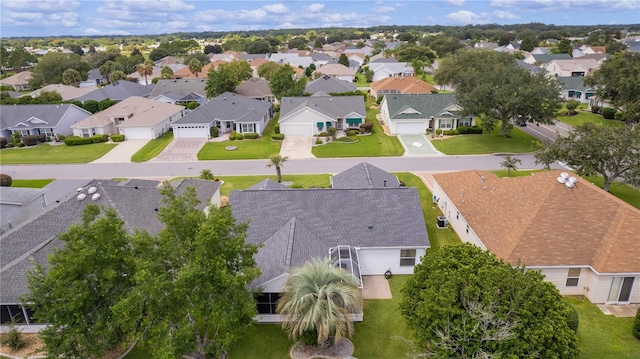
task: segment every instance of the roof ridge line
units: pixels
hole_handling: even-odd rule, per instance
[[[295,233],[296,221],[296,217],[292,217],[290,221],[289,236],[288,235],[287,249],[285,255],[285,268],[287,272],[290,270],[291,266],[291,260],[293,249],[293,245]]]
[[[365,171],[368,183],[371,186],[373,186],[373,183],[370,172],[369,171],[368,166],[366,162],[363,163],[363,164]]]

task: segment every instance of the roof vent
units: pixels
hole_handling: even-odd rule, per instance
[[[93,186],[88,189],[88,194],[93,194],[97,191],[97,187]]]
[[[83,187],[79,187],[78,189],[77,187],[77,192],[81,192],[85,189]]]
[[[570,181],[571,180],[569,180],[565,182],[565,186],[569,188],[571,188],[575,187],[575,183]]]
[[[101,194],[99,193],[94,193],[91,198],[92,201],[94,201],[98,200],[101,196]]]
[[[563,172],[559,175],[562,177],[566,180],[567,179],[570,177],[568,173],[564,172]]]
[[[565,183],[566,181],[566,179],[564,177],[560,176],[558,178],[557,176],[557,181],[560,183]]]
[[[79,201],[81,201],[85,199],[86,198],[86,194],[82,193],[81,193],[77,195],[76,199]]]

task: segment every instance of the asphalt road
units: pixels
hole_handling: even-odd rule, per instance
[[[559,135],[564,137],[568,135],[569,131],[571,130],[571,126],[560,121],[556,121],[555,125],[539,125],[528,123],[526,127],[518,127],[523,131],[539,139],[546,144],[553,142]]]
[[[6,165],[0,166],[0,172],[10,174],[13,178],[24,179],[39,179],[44,178],[67,179],[100,179],[123,178],[170,178],[180,176],[197,176],[203,168],[211,170],[215,176],[232,175],[242,175],[275,174],[275,169],[266,167],[268,160],[245,160],[237,161],[164,162],[105,164],[71,164],[49,165]],[[387,171],[394,172],[412,171],[443,172],[473,169],[482,170],[501,169],[500,163],[504,157],[492,155],[473,156],[399,157],[308,159],[286,161],[282,168],[283,174],[315,174],[324,173],[335,174],[363,161],[368,162]],[[528,154],[514,156],[522,160],[521,169],[542,168],[534,163],[533,155]]]

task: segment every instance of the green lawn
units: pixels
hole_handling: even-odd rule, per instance
[[[134,162],[145,162],[155,157],[159,154],[170,144],[173,139],[173,132],[169,131],[160,137],[156,139],[150,141],[143,147],[133,155],[132,154],[131,161]]]
[[[282,141],[272,141],[271,136],[274,132],[274,127],[277,122],[277,116],[272,119],[260,138],[255,140],[241,140],[218,142],[209,142],[204,145],[197,155],[199,160],[226,160],[255,159],[267,159],[273,155],[280,152]],[[230,151],[224,150],[228,146],[237,146],[236,150]]]
[[[568,124],[574,126],[581,124],[585,122],[591,122],[602,125],[616,127],[620,127],[625,125],[624,121],[608,120],[604,119],[601,115],[591,113],[591,112],[585,110],[583,111],[578,111],[578,114],[573,116],[557,116],[557,120]]]
[[[396,136],[387,136],[375,116],[379,113],[379,108],[372,109],[368,106],[375,103],[371,100],[368,104],[367,115],[367,121],[373,122],[374,125],[372,134],[367,136],[358,136],[359,141],[356,143],[344,143],[335,141],[319,146],[312,147],[312,153],[319,158],[344,157],[369,157],[392,156],[400,156],[404,153],[404,149]]]
[[[50,183],[55,180],[53,179],[43,179],[25,180],[13,179],[11,187],[37,188],[42,188]]]
[[[15,148],[7,148],[0,150],[0,163],[5,165],[10,164],[43,164],[66,163],[88,163],[101,157],[114,148],[117,145],[102,143],[97,143],[77,146],[55,145],[50,145],[46,142],[33,147]]]
[[[614,316],[604,315],[596,306],[585,299],[571,298],[565,298],[578,311],[579,317],[578,339],[581,352],[579,359],[635,359],[640,357],[640,340],[636,339],[631,333],[634,318],[618,318]]]
[[[358,73],[356,73],[357,82],[356,85],[358,87],[370,87],[371,83],[367,82],[365,77],[364,74]]]
[[[277,181],[277,176],[275,175],[238,176],[225,176],[215,177],[225,182],[224,183],[221,188],[221,195],[229,195],[232,190],[241,190],[250,187],[267,178]],[[314,175],[288,175],[283,173],[282,177],[283,183],[292,182],[292,187],[309,188],[328,188],[330,185],[330,175],[326,174]],[[282,168],[282,172],[286,172],[286,162]]]
[[[450,155],[492,154],[493,153],[525,153],[537,151],[542,147],[542,143],[534,137],[528,134],[516,127],[512,129],[510,137],[504,137],[500,136],[500,122],[490,134],[474,135],[457,135],[443,140],[437,139],[432,140],[431,142],[437,150],[445,154]]]

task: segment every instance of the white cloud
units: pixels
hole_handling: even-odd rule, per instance
[[[497,10],[492,12],[493,17],[500,19],[516,19],[520,18],[520,17],[508,11]]]
[[[77,1],[73,0],[56,0],[44,1],[22,0],[13,0],[9,1],[1,1],[2,8],[8,9],[21,10],[27,10],[31,12],[36,11],[50,11],[57,12],[72,9],[78,8],[81,4]]]
[[[284,4],[278,3],[276,4],[272,4],[263,6],[263,9],[267,11],[268,12],[278,14],[283,14],[289,12],[289,10]]]
[[[491,7],[512,7],[515,5],[516,1],[514,0],[492,0],[490,4]]]
[[[396,10],[394,7],[386,6],[383,6],[379,7],[374,7],[372,10],[373,12],[378,13],[385,13],[396,12]]]
[[[465,2],[465,0],[447,0],[448,3],[454,6],[463,6]]]
[[[137,0],[106,0],[100,8],[113,9],[119,9],[136,11],[137,12],[142,11],[148,14],[152,13],[155,11],[160,10],[166,12],[181,12],[195,10],[195,5],[186,3],[181,0],[143,0],[145,1]]]
[[[445,15],[445,18],[457,24],[473,24],[486,23],[486,19],[484,22],[481,16],[473,12],[465,10],[459,10],[459,11]]]
[[[313,3],[306,7],[306,10],[307,12],[316,13],[322,12],[324,9],[325,5],[320,3]]]

